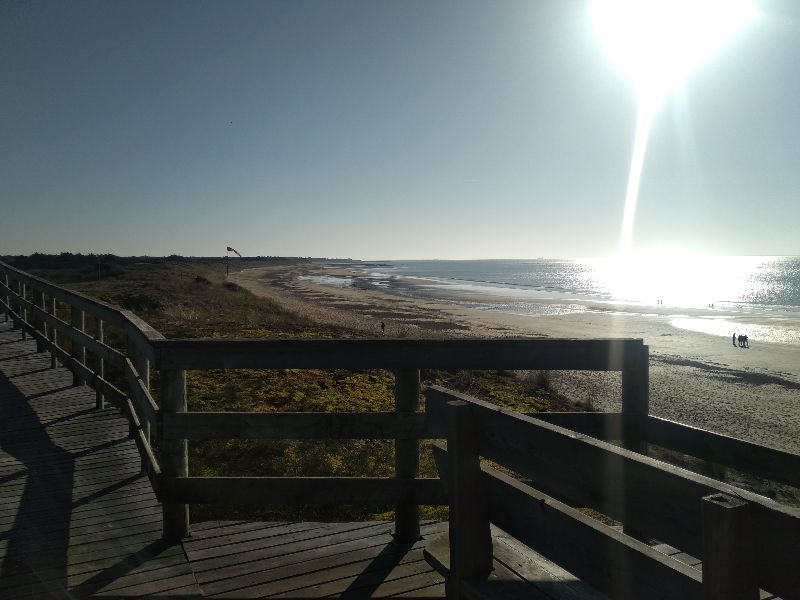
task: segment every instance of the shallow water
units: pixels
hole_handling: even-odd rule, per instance
[[[750,340],[800,345],[800,257],[741,257],[665,256],[661,255],[619,259],[552,260],[387,261],[377,264],[352,265],[358,272],[353,276],[319,274],[303,277],[315,283],[337,287],[375,288],[401,295],[435,300],[486,310],[528,315],[532,317],[588,312],[607,312],[669,319],[674,327],[729,338],[734,332],[748,335]]]

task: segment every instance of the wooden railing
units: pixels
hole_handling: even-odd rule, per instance
[[[453,394],[437,387],[426,390],[426,412],[419,412],[420,369],[592,370],[621,372],[621,413],[537,413],[534,418],[511,413],[459,396],[467,404],[477,446],[469,453],[500,462],[533,481],[537,490],[485,468],[479,482],[489,493],[488,517],[532,545],[539,529],[574,536],[594,549],[616,548],[611,555],[576,552],[587,563],[605,560],[669,563],[668,582],[690,580],[674,589],[696,590],[698,576],[654,555],[647,545],[607,528],[565,505],[592,507],[624,523],[626,534],[654,537],[704,557],[700,512],[704,495],[723,493],[744,498],[761,531],[754,538],[758,584],[789,599],[799,586],[796,554],[763,548],[770,536],[776,548],[785,550],[798,541],[797,514],[757,496],[644,457],[649,442],[793,485],[800,483],[800,457],[648,416],[648,348],[639,340],[248,340],[202,339],[168,340],[133,314],[63,288],[0,262],[0,308],[23,336],[33,335],[40,351],[51,351],[53,367],[59,361],[73,372],[73,384],[87,384],[96,390],[98,408],[108,401],[125,413],[142,457],[142,466],[163,506],[163,536],[172,541],[190,533],[188,503],[385,504],[395,506],[396,538],[409,542],[419,538],[419,504],[450,504],[456,530],[469,521],[459,516],[459,499],[439,450],[439,464],[445,477],[430,479],[419,477],[420,439],[449,439],[450,449],[460,445],[448,427],[446,403]],[[186,371],[210,369],[387,369],[395,373],[395,411],[369,413],[221,413],[187,411]],[[395,439],[395,477],[189,477],[187,441],[238,438],[325,439]],[[544,498],[543,493],[560,500],[558,520],[533,519],[517,522],[521,510]],[[605,591],[610,583],[590,570],[574,571]],[[151,393],[150,371],[158,372],[158,404]],[[571,558],[555,552],[557,560],[574,567]],[[485,512],[479,512],[479,528],[488,523]]]
[[[769,499],[553,424],[549,421],[568,423],[575,429],[604,433],[604,437],[622,439],[627,420],[623,415],[573,414],[522,415],[439,387],[427,388],[426,407],[432,424],[447,430],[447,447],[436,446],[436,462],[450,494],[449,555],[442,556],[442,545],[429,550],[432,561],[447,565],[452,586],[483,589],[492,564],[491,522],[612,598],[721,599],[758,598],[759,586],[788,600],[800,597],[800,513]],[[654,538],[703,559],[703,573],[670,559],[641,541],[603,525],[572,507],[590,508],[624,523],[644,539]],[[638,430],[643,434],[656,430],[660,444],[671,441],[662,432],[674,432],[680,447],[710,444],[720,436],[671,423],[662,431],[662,420],[645,420],[656,426]],[[785,481],[797,481],[797,456],[760,448],[759,453]],[[483,457],[518,474],[517,479],[479,463]],[[726,450],[711,453],[715,457],[730,456]],[[723,449],[738,442],[727,437]]]
[[[73,385],[87,384],[96,391],[96,408],[104,408],[106,400],[121,410],[129,420],[131,437],[135,440],[142,459],[142,467],[157,493],[162,473],[151,444],[151,430],[158,427],[159,410],[150,393],[149,370],[157,357],[155,344],[164,339],[162,335],[134,314],[76,292],[71,291],[14,268],[0,260],[0,308],[4,313],[6,321],[11,319],[15,328],[20,330],[23,340],[28,334],[34,337],[39,352],[50,351],[52,368],[61,364],[73,372]],[[128,383],[128,391],[117,387],[106,375],[106,366],[116,369]],[[124,351],[107,343],[107,332],[112,327],[124,340]],[[91,318],[91,334],[87,333],[86,316]],[[69,339],[69,351],[65,343]]]

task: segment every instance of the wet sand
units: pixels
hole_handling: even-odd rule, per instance
[[[627,314],[624,306],[604,305],[601,311],[558,314],[564,301],[541,301],[541,315],[534,316],[487,310],[437,300],[406,297],[397,290],[342,288],[316,284],[298,277],[320,270],[311,264],[250,269],[230,275],[230,279],[255,294],[272,299],[284,307],[322,323],[338,325],[377,337],[381,336],[380,321],[385,321],[387,337],[426,338],[459,337],[533,337],[588,338],[625,337],[642,338],[650,348],[650,398],[651,414],[800,454],[800,346],[756,341],[749,350],[735,347],[728,338],[673,327],[674,310],[665,308],[650,315]],[[619,375],[613,373],[561,372],[550,374],[556,391],[574,400],[591,403],[597,410],[619,411]],[[348,274],[347,268],[341,271],[326,269],[327,275]],[[481,299],[458,296],[462,302]],[[413,281],[405,280],[403,286],[413,285]],[[691,317],[692,311],[679,311]]]

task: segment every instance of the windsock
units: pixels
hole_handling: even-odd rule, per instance
[[[227,246],[227,251],[230,252],[234,252],[237,256],[242,257],[242,256],[238,251],[233,248],[229,246]]]

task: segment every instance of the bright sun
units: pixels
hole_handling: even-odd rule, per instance
[[[591,17],[596,34],[612,60],[630,76],[639,94],[659,96],[681,84],[690,70],[702,62],[729,37],[757,12],[750,0],[597,0],[592,4]]]
[[[750,0],[595,0],[591,9],[591,17],[596,34],[607,53],[630,77],[638,96],[638,113],[620,236],[619,255],[628,255],[632,251],[634,224],[640,182],[651,125],[662,98],[667,92],[680,86],[690,71],[705,59],[757,12]]]

